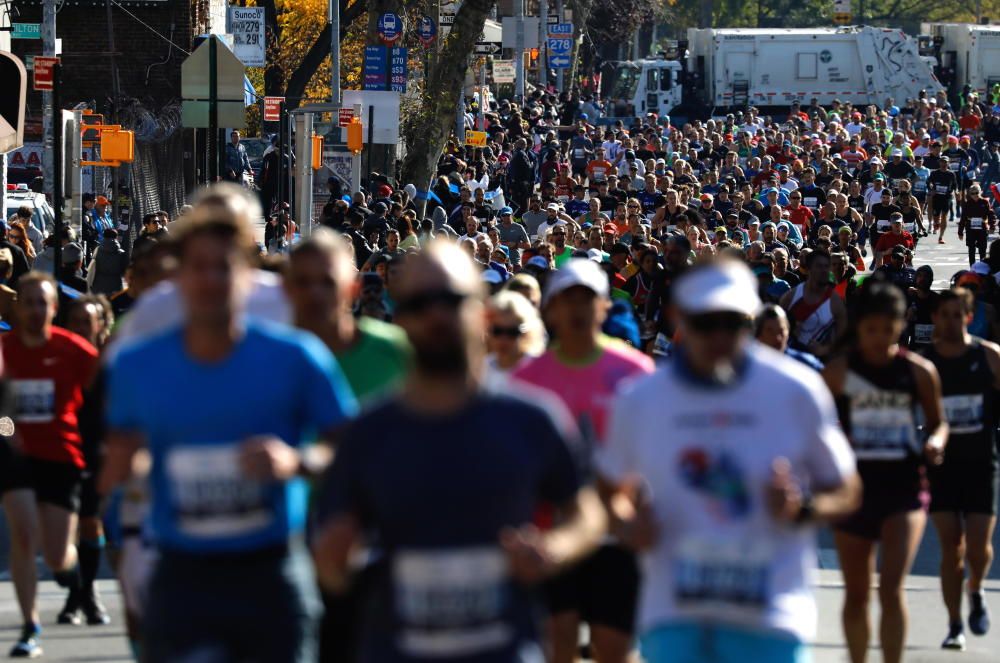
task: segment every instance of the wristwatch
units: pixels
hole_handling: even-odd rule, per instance
[[[815,516],[815,506],[813,498],[811,494],[807,493],[802,496],[802,502],[798,513],[794,522],[797,524],[804,524],[812,522]]]

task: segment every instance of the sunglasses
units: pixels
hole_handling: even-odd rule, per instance
[[[509,327],[498,325],[491,326],[489,331],[491,336],[498,337],[506,337],[512,339],[520,338],[525,332],[524,325]]]
[[[567,233],[563,232],[558,232],[560,233],[552,233],[552,236],[557,237],[565,237]]]
[[[721,331],[734,334],[747,326],[748,319],[739,313],[729,312],[721,312],[717,313],[709,313],[690,316],[686,319],[688,326],[693,332],[701,334],[708,334]]]
[[[397,303],[396,310],[397,315],[420,315],[437,306],[444,308],[452,312],[456,311],[466,299],[466,295],[445,289],[428,291],[414,295]]]

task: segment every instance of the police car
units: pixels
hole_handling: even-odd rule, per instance
[[[4,212],[3,219],[7,220],[14,216],[22,206],[27,206],[33,210],[32,219],[32,224],[44,234],[50,233],[54,226],[54,212],[44,195],[29,190],[26,184],[8,184],[4,200]]]

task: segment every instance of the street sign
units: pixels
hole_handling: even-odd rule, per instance
[[[848,25],[852,22],[853,18],[852,14],[848,13],[834,13],[833,18],[835,23],[843,25]]]
[[[181,65],[182,122],[184,127],[197,128],[209,128],[211,112],[211,42],[216,42],[215,68],[216,78],[215,98],[217,106],[217,126],[240,128],[246,125],[245,66],[226,45],[219,35],[211,35],[199,44]],[[35,59],[37,70],[39,57]]]
[[[558,36],[572,36],[573,32],[573,23],[557,23],[548,25],[548,34],[553,37]]]
[[[53,91],[54,71],[54,66],[58,63],[59,59],[55,57],[50,57],[36,56],[34,59],[34,90],[39,91]]]
[[[487,133],[482,131],[474,131],[468,130],[465,132],[466,136],[465,144],[468,146],[477,147],[485,147],[487,142]]]
[[[473,53],[476,55],[493,55],[500,52],[502,49],[502,42],[480,42],[475,44]]]
[[[338,114],[338,127],[346,127],[351,124],[351,122],[354,117],[354,112],[353,108],[340,108]]]
[[[569,55],[550,55],[548,58],[549,68],[554,69],[567,69],[571,66],[570,62],[571,60]]]
[[[390,45],[396,42],[401,38],[403,30],[402,27],[402,19],[397,15],[388,11],[380,16],[377,23],[377,31],[381,39],[385,44]]]
[[[539,21],[538,17],[523,17],[523,28],[524,48],[529,49],[538,48]],[[516,48],[517,32],[517,27],[518,19],[515,17],[506,16],[501,19],[502,25],[502,44],[503,48]]]
[[[387,87],[386,82],[387,60],[387,50],[385,46],[376,46],[366,46],[365,51],[363,85],[363,90],[380,91],[385,91]]]
[[[493,60],[493,78],[494,82],[499,84],[506,83],[514,83],[516,74],[515,71],[515,64],[513,60]]]
[[[440,33],[443,38],[448,35],[453,24],[456,15],[461,5],[461,0],[440,0],[439,11]]]
[[[422,44],[426,47],[431,45],[435,40],[437,36],[437,25],[432,17],[424,16],[419,19],[417,26],[417,35]]]
[[[227,23],[228,31],[233,37],[233,51],[238,59],[246,66],[261,67],[266,66],[265,16],[263,7],[250,7],[228,6]]]
[[[389,81],[389,90],[404,93],[406,92],[408,55],[408,49],[403,47],[392,47],[390,54]]]
[[[263,120],[266,122],[279,122],[281,118],[280,114],[281,110],[281,104],[285,101],[285,97],[271,96],[264,97],[264,103]]]
[[[7,52],[0,52],[0,80],[7,81],[7,93],[0,96],[0,155],[20,148],[23,144],[23,131],[24,127],[27,77],[27,72],[21,60],[16,56]]]
[[[40,24],[34,23],[12,23],[11,39],[41,39],[40,28]]]

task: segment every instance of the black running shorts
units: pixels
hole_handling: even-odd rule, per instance
[[[545,583],[544,593],[548,609],[551,614],[578,612],[584,622],[610,627],[625,633],[633,634],[640,580],[639,566],[635,553],[619,545],[606,544],[576,565]]]
[[[950,512],[968,514],[981,514],[996,515],[997,509],[998,486],[1000,486],[1000,476],[996,464],[988,462],[947,461],[942,466],[928,469],[931,497],[930,512]]]

